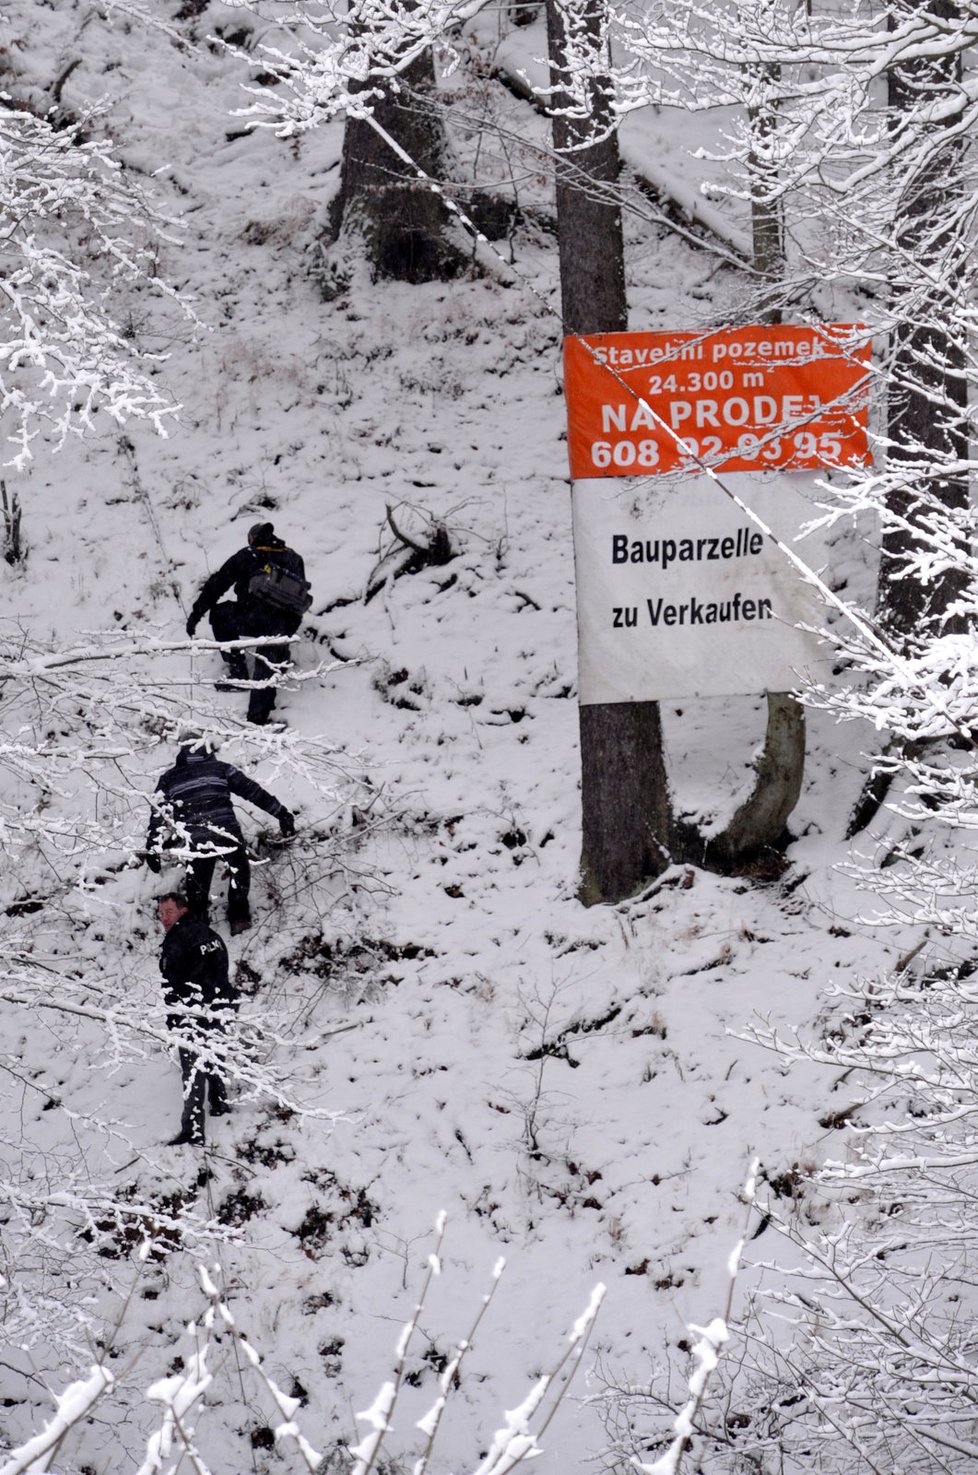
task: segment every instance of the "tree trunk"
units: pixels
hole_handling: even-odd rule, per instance
[[[413,282],[449,279],[467,267],[468,257],[446,237],[452,217],[443,199],[387,142],[368,119],[348,118],[344,131],[340,189],[331,211],[333,241],[351,237],[365,251],[375,277]],[[436,90],[433,61],[428,51],[408,65],[372,110],[373,119],[430,179],[442,179],[445,143],[441,118],[427,101]],[[331,270],[342,271],[339,259]]]
[[[613,130],[607,92],[598,80],[591,82],[591,117],[574,119],[561,114],[573,105],[566,84],[567,26],[572,25],[578,47],[585,37],[593,43],[596,61],[600,61],[599,7],[590,0],[547,0],[546,9],[550,62],[553,145],[557,155],[556,188],[562,316],[565,335],[626,331],[628,326],[621,210],[617,194],[620,165],[617,137]]]
[[[890,69],[887,79],[894,140],[912,126],[918,150],[921,140],[934,142],[916,169],[902,181],[902,192],[895,202],[897,259],[891,297],[894,320],[888,413],[888,467],[898,474],[898,484],[888,493],[878,583],[878,614],[881,624],[899,639],[928,636],[963,627],[948,621],[948,612],[966,585],[967,543],[957,532],[963,558],[926,579],[906,561],[918,550],[934,546],[921,533],[937,514],[964,512],[968,504],[968,477],[966,472],[945,472],[944,466],[961,466],[968,459],[966,345],[954,329],[961,260],[957,213],[963,190],[963,142],[956,129],[965,100],[961,90],[961,56],[916,59]],[[926,8],[912,3],[899,7],[891,22],[921,9],[951,25],[962,23],[962,0],[929,0]],[[942,113],[938,121],[928,122],[916,116],[922,106]],[[958,111],[946,106],[958,98]]]
[[[728,868],[767,850],[783,848],[787,837],[786,825],[801,793],[806,752],[806,727],[804,709],[790,693],[767,693],[768,713],[764,747],[756,768],[754,791],[736,810],[726,829],[707,846],[707,861]],[[769,284],[757,313],[762,321],[777,323],[783,321],[778,292],[784,273],[784,231],[782,207],[771,195],[778,182],[778,163],[771,146],[777,130],[776,99],[780,77],[780,69],[766,64],[753,70],[753,97],[748,106],[751,147],[747,162],[752,191],[751,212],[755,269],[761,281]]]
[[[566,335],[624,331],[628,328],[621,212],[616,193],[620,159],[606,92],[599,81],[590,81],[589,117],[577,119],[561,115],[570,104],[566,61],[568,26],[572,27],[577,45],[591,44],[596,61],[601,59],[600,11],[586,0],[546,0],[551,75],[554,149],[558,155],[556,189],[563,330]],[[645,702],[580,707],[582,787],[582,845],[580,898],[586,905],[624,899],[662,871],[669,862],[670,804],[658,704]]]
[[[644,882],[657,876],[670,863],[671,809],[664,759],[658,703],[618,703],[580,707],[582,787],[582,844],[580,900],[586,905],[622,899],[635,893]]]
[[[916,169],[905,179],[895,201],[897,258],[892,276],[891,303],[894,319],[888,402],[888,469],[900,478],[887,492],[877,590],[877,620],[900,646],[967,628],[964,617],[953,613],[954,602],[967,588],[968,541],[962,531],[952,531],[948,541],[960,546],[962,556],[925,579],[909,560],[931,546],[925,532],[934,519],[967,512],[969,496],[968,472],[944,472],[945,465],[964,466],[971,452],[967,427],[967,348],[962,336],[954,334],[963,242],[956,211],[962,197],[963,142],[957,134],[958,112],[945,104],[961,94],[961,50],[951,56],[911,60],[891,69],[886,77],[893,139],[912,128],[917,149],[922,140],[934,143]],[[853,809],[847,833],[850,838],[870,823],[884,803],[895,775],[890,767],[870,774]],[[950,25],[962,23],[962,0],[931,0],[925,11]],[[911,0],[890,13],[890,24],[923,8]],[[921,104],[935,109],[944,102],[939,121],[926,122],[917,116]],[[915,756],[915,745],[890,743],[884,752]]]
[[[754,789],[746,801],[740,805],[722,833],[709,843],[706,854],[707,861],[726,869],[765,851],[785,848],[787,821],[799,798],[803,779],[806,745],[805,715],[800,703],[787,693],[769,693],[767,726],[763,751],[757,764]]]

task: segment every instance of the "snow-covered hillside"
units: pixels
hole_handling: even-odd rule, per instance
[[[614,1466],[601,1390],[646,1383],[652,1363],[674,1358],[680,1403],[688,1325],[718,1313],[744,1213],[737,1196],[755,1155],[772,1179],[842,1146],[833,1076],[771,1056],[740,1038],[752,1022],[810,1025],[832,980],[880,969],[915,939],[852,922],[863,903],[834,866],[862,775],[861,734],[813,715],[811,767],[784,876],[726,878],[678,866],[635,902],[585,911],[576,900],[579,818],[573,566],[563,430],[555,244],[544,232],[517,237],[510,285],[485,277],[434,286],[371,285],[364,271],[327,304],[308,274],[316,227],[338,182],[339,125],[289,141],[242,125],[244,64],[206,38],[243,20],[239,7],[184,5],[171,37],[78,5],[5,4],[17,82],[45,86],[77,57],[61,101],[76,110],[104,95],[119,155],[176,221],[159,270],[190,299],[203,327],[147,294],[132,296],[133,329],[166,356],[158,375],[182,409],[170,439],[113,424],[6,479],[22,502],[27,561],[2,570],[6,630],[22,632],[25,659],[70,647],[179,642],[197,587],[264,517],[304,555],[316,597],[278,733],[248,728],[240,696],[215,692],[217,653],[157,650],[87,667],[74,688],[20,679],[3,699],[7,742],[62,744],[61,784],[43,794],[12,769],[2,799],[30,815],[39,803],[90,835],[65,847],[56,873],[41,847],[18,849],[3,882],[7,950],[44,960],[54,1004],[69,990],[74,1014],[3,1002],[5,1173],[58,1197],[79,1171],[155,1211],[184,1209],[233,1233],[156,1252],[140,1271],[135,1234],[86,1259],[94,1230],[55,1213],[32,1227],[80,1250],[74,1275],[12,1216],[3,1228],[7,1306],[17,1337],[0,1359],[0,1432],[11,1445],[27,1437],[71,1375],[64,1337],[83,1367],[135,1281],[109,1364],[120,1383],[65,1445],[60,1468],[109,1474],[139,1466],[155,1416],[141,1395],[191,1343],[181,1330],[203,1307],[197,1264],[217,1264],[228,1303],[280,1388],[302,1400],[296,1420],[318,1451],[362,1437],[353,1415],[371,1404],[414,1306],[439,1212],[447,1213],[442,1270],[423,1313],[389,1449],[406,1455],[456,1340],[466,1335],[499,1255],[509,1262],[439,1435],[439,1469],[474,1469],[502,1418],[554,1362],[597,1281],[608,1288],[582,1371],[543,1441],[547,1471]],[[221,733],[224,753],[298,811],[299,839],[287,849],[258,838],[253,930],[229,942],[261,1076],[282,1089],[242,1091],[205,1156],[163,1145],[179,1122],[180,1072],[164,1051],[153,876],[125,861],[141,847],[153,784],[174,758],[173,718]],[[733,806],[763,727],[760,699],[678,705],[665,714],[678,808],[708,818]],[[635,218],[629,226],[633,324],[687,328],[723,321],[740,288],[735,273],[683,239]],[[289,1467],[265,1434],[278,1421],[225,1336],[196,1436],[203,1462],[221,1475]],[[448,564],[395,578],[388,510],[414,538],[444,525],[454,550]],[[160,1022],[156,1048],[87,1019],[82,1004],[119,993]],[[837,543],[834,576],[864,577],[862,550]],[[655,147],[675,127],[650,121],[631,147]],[[536,129],[529,108],[508,97],[513,134]],[[91,754],[82,773],[69,754],[83,741]]]

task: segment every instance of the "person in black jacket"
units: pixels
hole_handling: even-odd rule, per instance
[[[209,916],[209,892],[217,859],[226,858],[229,869],[228,919],[232,936],[251,927],[249,899],[250,869],[245,843],[232,803],[232,793],[277,818],[283,837],[295,834],[294,816],[280,801],[232,765],[215,758],[208,738],[198,738],[180,748],[175,765],[160,777],[152,803],[153,809],[146,841],[146,862],[155,872],[161,869],[164,850],[176,848],[186,860],[186,890],[190,910],[207,923]]]
[[[275,535],[272,523],[257,523],[249,529],[247,546],[232,556],[206,580],[190,612],[185,629],[192,639],[202,616],[208,613],[214,639],[223,642],[267,636],[291,636],[297,631],[310,601],[302,557]],[[254,648],[254,680],[265,684],[251,688],[247,720],[260,725],[266,724],[276,701],[275,676],[290,665],[289,643],[268,643]],[[247,681],[249,677],[245,650],[221,651],[231,682]],[[235,599],[226,601],[222,599],[233,587]]]
[[[236,1007],[237,996],[229,981],[228,953],[221,937],[210,929],[205,920],[189,911],[185,895],[171,892],[158,899],[159,916],[165,932],[160,957],[168,1027],[177,1033],[179,1058],[184,1090],[180,1132],[166,1145],[204,1145],[205,1105],[209,1103],[212,1118],[230,1112],[224,1082],[213,1060],[208,1060],[193,1048],[195,1036],[203,1046],[208,1034],[223,1033],[222,1013]]]

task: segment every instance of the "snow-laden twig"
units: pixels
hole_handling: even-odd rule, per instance
[[[159,1380],[147,1389],[146,1396],[149,1401],[163,1404],[164,1410],[160,1427],[148,1440],[146,1458],[135,1475],[160,1475],[164,1460],[170,1457],[176,1443],[196,1475],[210,1475],[193,1442],[193,1427],[189,1422],[189,1416],[212,1382],[212,1377],[206,1368],[207,1344],[184,1357],[184,1370]],[[191,1326],[188,1331],[196,1330]]]
[[[567,1339],[567,1346],[552,1372],[539,1378],[522,1403],[512,1410],[506,1410],[504,1425],[495,1432],[489,1451],[472,1475],[507,1475],[525,1460],[535,1458],[543,1452],[539,1441],[551,1423],[566,1394],[579,1365],[606,1290],[600,1282],[593,1290],[587,1307],[575,1323]],[[544,1413],[541,1409],[548,1394],[552,1394],[550,1404]],[[531,1426],[535,1417],[537,1421],[536,1430]]]
[[[277,1442],[290,1441],[308,1475],[318,1475],[324,1459],[302,1432],[296,1420],[300,1399],[287,1395],[269,1375],[259,1352],[241,1328],[220,1286],[220,1268],[198,1265],[198,1274],[206,1304],[200,1316],[185,1327],[193,1346],[182,1358],[182,1367],[152,1382],[145,1391],[146,1401],[162,1407],[157,1426],[147,1438],[145,1456],[133,1475],[172,1475],[185,1465],[197,1475],[212,1475],[195,1441],[195,1422],[216,1379],[209,1362],[215,1360],[221,1337],[230,1337],[241,1356],[238,1368],[259,1378],[279,1419],[273,1430]],[[567,1343],[552,1372],[537,1379],[521,1404],[505,1413],[505,1420],[473,1475],[507,1475],[524,1461],[541,1453],[541,1439],[557,1413],[582,1358],[606,1289],[598,1284],[567,1337]],[[349,1475],[367,1475],[376,1468],[384,1438],[391,1432],[393,1415],[404,1378],[407,1353],[433,1281],[441,1272],[440,1250],[447,1220],[438,1215],[436,1247],[428,1256],[426,1275],[413,1315],[398,1337],[394,1375],[382,1384],[370,1408],[358,1416],[371,1430],[358,1447],[347,1452],[354,1461]],[[112,1375],[100,1364],[85,1378],[74,1381],[56,1401],[56,1413],[40,1433],[9,1454],[0,1475],[40,1475],[71,1429],[87,1418],[96,1400],[115,1386]],[[493,1269],[493,1285],[483,1297],[470,1328],[440,1376],[438,1400],[416,1425],[427,1438],[422,1454],[412,1466],[412,1475],[426,1475],[448,1396],[459,1383],[459,1369],[498,1287],[505,1263],[500,1258]],[[139,1281],[135,1279],[112,1332],[106,1336],[105,1357],[115,1342],[123,1316]],[[144,1265],[153,1248],[147,1239],[139,1251],[139,1262]]]
[[[728,1288],[723,1314],[702,1327],[694,1326],[689,1327],[699,1337],[692,1350],[694,1366],[689,1379],[689,1398],[675,1420],[675,1436],[667,1452],[651,1465],[634,1460],[635,1467],[644,1475],[678,1475],[684,1455],[696,1428],[696,1424],[712,1375],[718,1367],[722,1350],[729,1339],[729,1324],[733,1306],[733,1300],[748,1225],[755,1208],[758,1162],[753,1161],[742,1194],[747,1207],[744,1232],[728,1258]]]
[[[280,46],[263,39],[255,49],[265,68],[279,79],[281,93],[271,104],[260,87],[244,87],[256,99],[240,113],[288,138],[342,116],[368,119],[379,92],[397,88],[400,76],[428,49],[438,43],[450,52],[459,27],[482,8],[484,0],[395,0],[352,0],[338,25],[336,13],[330,5],[305,2],[279,23]],[[252,63],[254,58],[216,37],[212,40]],[[231,0],[236,4],[251,4],[251,0]]]
[[[43,1430],[11,1453],[0,1467],[0,1475],[40,1475],[50,1469],[50,1459],[63,1442],[67,1433],[86,1418],[94,1405],[113,1384],[113,1376],[105,1366],[97,1364],[92,1367],[88,1375],[69,1384],[61,1395],[55,1397],[55,1413],[45,1425]]]
[[[425,1278],[411,1319],[404,1327],[397,1344],[393,1380],[384,1382],[370,1407],[356,1416],[358,1420],[368,1425],[371,1432],[356,1446],[351,1448],[350,1452],[355,1461],[351,1475],[368,1475],[378,1458],[385,1435],[391,1430],[391,1420],[404,1375],[408,1348],[422,1313],[427,1295],[433,1280],[441,1272],[440,1253],[446,1226],[446,1216],[443,1210],[437,1218],[435,1228],[436,1239],[434,1251],[429,1254]]]
[[[106,1365],[107,1358],[117,1341],[122,1325],[140,1279],[140,1273],[151,1252],[150,1240],[143,1240],[137,1255],[139,1268],[122,1300],[114,1322],[104,1338],[100,1359],[85,1377],[74,1380],[61,1394],[54,1397],[55,1413],[42,1430],[18,1448],[9,1451],[0,1471],[0,1475],[42,1475],[50,1470],[52,1460],[58,1453],[71,1430],[87,1420],[92,1409],[99,1399],[114,1386],[115,1378]],[[6,1282],[0,1276],[0,1288],[6,1288]]]
[[[33,457],[33,444],[44,436],[57,448],[69,437],[93,430],[93,415],[100,410],[118,424],[141,418],[164,436],[178,408],[149,372],[157,360],[141,353],[106,308],[119,283],[139,283],[156,296],[179,300],[156,276],[153,243],[169,236],[172,223],[157,216],[104,141],[96,136],[101,120],[95,112],[78,128],[65,129],[27,109],[4,111],[0,134],[0,213],[5,223],[0,249],[0,301],[4,326],[0,332],[0,407],[12,451],[5,463],[22,470]]]
[[[505,1413],[503,1426],[496,1431],[489,1450],[472,1475],[508,1475],[518,1464],[541,1453],[539,1442],[558,1410],[581,1359],[606,1289],[600,1284],[593,1291],[588,1306],[572,1327],[566,1346],[553,1371],[537,1379],[523,1403]],[[356,1416],[371,1431],[350,1452],[355,1461],[350,1475],[368,1475],[376,1466],[385,1437],[392,1432],[392,1422],[404,1376],[407,1352],[426,1302],[433,1279],[441,1273],[440,1251],[445,1231],[445,1214],[438,1215],[436,1249],[429,1257],[425,1279],[412,1316],[398,1339],[393,1377],[382,1384],[371,1406]],[[493,1268],[493,1284],[481,1301],[468,1334],[457,1342],[455,1352],[440,1375],[438,1399],[415,1425],[426,1437],[424,1449],[412,1466],[412,1475],[426,1475],[449,1395],[458,1384],[460,1366],[495,1295],[506,1263],[500,1258]]]
[[[415,1426],[427,1436],[427,1445],[413,1468],[413,1475],[425,1475],[450,1392],[457,1383],[463,1359],[472,1346],[478,1329],[495,1294],[506,1262],[501,1257],[493,1268],[493,1283],[489,1291],[483,1296],[474,1319],[467,1335],[457,1343],[454,1355],[448,1362],[439,1377],[439,1395],[435,1403]]]
[[[202,1267],[200,1273],[203,1287],[211,1302],[211,1315],[216,1316],[234,1339],[247,1364],[262,1381],[282,1422],[274,1428],[276,1442],[292,1439],[306,1469],[313,1475],[320,1469],[322,1455],[312,1447],[295,1422],[295,1415],[300,1405],[299,1400],[284,1393],[269,1375],[260,1356],[252,1344],[238,1328],[236,1321],[226,1301],[221,1295],[214,1279]]]

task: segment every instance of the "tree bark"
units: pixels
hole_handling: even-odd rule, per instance
[[[415,283],[453,278],[469,265],[467,256],[446,237],[452,217],[441,194],[432,189],[387,142],[368,120],[349,117],[344,128],[340,189],[332,208],[332,239],[353,236],[366,254],[375,277]],[[436,88],[433,61],[428,51],[404,68],[397,83],[372,108],[373,118],[404,150],[429,179],[443,179],[445,140],[440,116],[425,100],[434,96]]]
[[[557,155],[556,188],[562,316],[565,335],[627,331],[628,321],[625,281],[622,218],[617,193],[620,164],[617,137],[612,128],[607,88],[598,79],[591,84],[591,116],[579,119],[563,115],[573,104],[567,85],[567,24],[572,22],[577,39],[589,37],[596,51],[600,44],[600,0],[547,0],[546,9],[550,63],[553,146]]]
[[[888,401],[888,469],[897,473],[898,482],[887,491],[877,589],[877,620],[901,648],[943,633],[962,633],[968,622],[952,608],[967,586],[968,542],[963,532],[952,532],[949,543],[958,542],[962,556],[925,579],[911,560],[930,545],[925,533],[935,517],[966,513],[969,501],[968,473],[942,467],[966,465],[970,452],[967,413],[967,348],[953,330],[961,271],[961,234],[956,212],[962,197],[964,143],[956,133],[957,112],[945,103],[961,95],[961,51],[950,56],[914,59],[892,68],[887,75],[888,104],[892,114],[891,135],[896,142],[911,128],[917,149],[922,141],[932,142],[920,165],[905,179],[895,200],[897,257],[891,285],[891,307],[894,316]],[[893,767],[870,773],[853,810],[847,832],[849,839],[870,823],[884,803],[895,775]],[[930,0],[925,11],[947,24],[961,23],[965,11],[961,0]],[[944,102],[939,121],[924,122],[917,115],[921,103],[933,107]],[[910,0],[890,13],[890,22],[926,8]],[[892,743],[883,751],[917,757],[915,744]]]
[[[943,468],[963,465],[968,459],[966,344],[953,330],[961,262],[957,211],[963,191],[963,141],[957,133],[958,112],[946,105],[957,97],[963,108],[960,50],[949,57],[919,58],[893,67],[888,74],[888,103],[893,115],[892,134],[897,141],[907,127],[914,129],[915,145],[934,140],[918,167],[905,179],[895,204],[897,257],[891,299],[894,321],[888,409],[889,469],[897,472],[899,482],[888,494],[879,573],[877,611],[881,624],[900,640],[962,628],[961,621],[949,622],[948,613],[966,585],[967,544],[960,537],[961,561],[926,578],[908,563],[916,551],[932,546],[923,533],[934,518],[967,510],[969,489],[967,473]],[[913,2],[899,7],[891,21],[923,9],[949,25],[963,22],[962,0],[929,0],[925,8]],[[927,122],[916,116],[922,106],[941,111],[939,120]]]
[[[556,190],[563,331],[566,335],[626,331],[628,324],[621,211],[616,195],[619,170],[618,141],[612,128],[607,89],[598,81],[591,81],[588,118],[568,118],[567,26],[572,25],[577,43],[589,43],[600,60],[601,12],[586,0],[547,0],[546,11],[551,74],[554,148],[557,155]],[[668,865],[671,812],[658,704],[645,702],[580,707],[582,814],[581,900],[587,905],[624,899]]]
[[[805,709],[789,693],[769,693],[767,726],[763,751],[757,764],[753,792],[738,808],[722,833],[707,846],[707,861],[727,869],[764,851],[784,849],[787,821],[799,798],[803,780],[806,745]]]
[[[707,861],[728,869],[766,850],[783,849],[787,836],[787,822],[801,794],[806,752],[806,728],[804,708],[789,692],[767,693],[767,723],[763,750],[756,766],[753,792],[738,808],[722,833],[707,846]],[[748,172],[751,183],[751,215],[755,270],[763,283],[768,283],[757,314],[763,322],[778,323],[783,320],[778,293],[784,274],[784,227],[782,207],[774,195],[778,180],[778,164],[771,145],[777,130],[776,98],[781,74],[778,68],[764,64],[755,68],[753,98],[748,107],[751,148],[748,157]]]
[[[659,875],[670,862],[672,816],[663,750],[658,703],[619,703],[580,707],[582,787],[582,843],[580,900],[586,905],[622,899],[635,893],[643,883]]]

